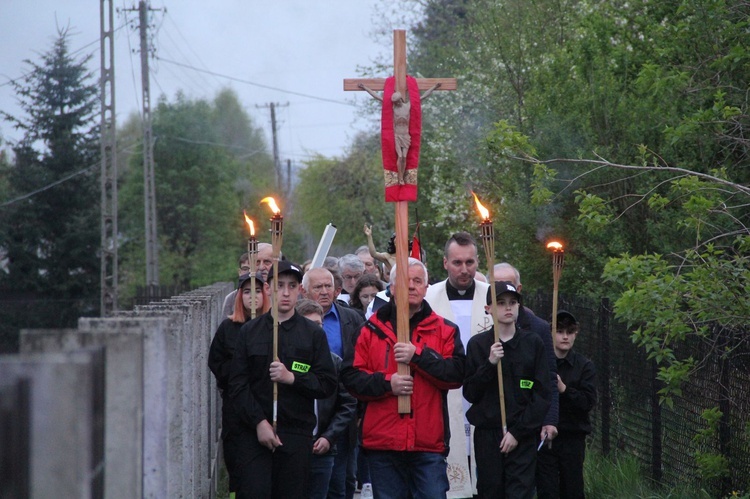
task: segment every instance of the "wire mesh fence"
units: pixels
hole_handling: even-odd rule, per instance
[[[749,330],[731,331],[715,328],[709,341],[687,340],[676,349],[681,357],[691,356],[697,360],[696,368],[682,388],[682,394],[673,398],[673,407],[659,403],[659,391],[662,386],[656,376],[658,371],[655,362],[647,359],[646,352],[633,343],[630,332],[623,324],[616,322],[607,298],[598,301],[560,295],[557,309],[572,312],[581,324],[581,331],[576,340],[575,349],[595,362],[600,395],[592,419],[596,427],[590,444],[606,455],[615,450],[636,456],[652,479],[667,486],[688,483],[693,483],[722,496],[736,490],[750,490],[750,350],[745,339]],[[544,294],[528,296],[525,302],[540,316],[549,320],[551,313],[551,296]],[[711,426],[704,416],[704,410],[719,409],[718,421]]]

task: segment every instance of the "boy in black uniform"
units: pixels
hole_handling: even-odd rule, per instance
[[[579,330],[579,325],[575,317],[567,311],[559,311],[557,315],[557,329],[554,340],[554,346],[557,364],[557,389],[559,393],[560,407],[559,434],[550,447],[545,446],[538,454],[537,473],[537,490],[539,499],[584,499],[583,465],[585,457],[586,435],[592,431],[589,414],[596,402],[596,374],[594,365],[589,359],[572,350]]]
[[[315,426],[314,399],[330,396],[337,387],[337,376],[324,331],[320,326],[296,313],[294,307],[299,296],[302,272],[287,260],[278,261],[278,291],[271,297],[278,302],[278,359],[273,359],[273,321],[271,311],[245,324],[240,330],[230,371],[229,386],[230,397],[235,413],[241,421],[241,430],[238,434],[236,466],[238,477],[237,498],[270,498],[307,497],[309,493],[309,476],[313,430]],[[276,432],[273,427],[273,382],[278,384],[278,411]],[[273,289],[273,273],[269,272],[268,279]]]
[[[474,445],[477,470],[477,489],[479,498],[533,498],[534,489],[537,437],[550,404],[551,394],[548,369],[544,344],[537,334],[520,330],[516,324],[522,296],[510,282],[501,281],[495,283],[500,342],[495,342],[494,328],[471,337],[467,345],[466,374],[463,387],[464,398],[472,404],[466,414],[468,421],[475,426]],[[507,432],[503,434],[499,396],[497,365],[501,358],[502,366]],[[491,313],[491,289],[487,289],[487,313]]]

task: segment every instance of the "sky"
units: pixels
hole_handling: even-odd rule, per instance
[[[228,87],[236,91],[242,104],[257,126],[262,127],[271,149],[271,122],[269,104],[276,103],[277,133],[280,161],[291,160],[294,166],[317,153],[329,157],[343,155],[357,132],[377,128],[377,116],[361,116],[362,103],[370,97],[363,92],[344,92],[342,79],[359,76],[358,67],[372,66],[377,59],[389,60],[392,53],[391,38],[376,35],[378,28],[395,29],[404,27],[388,24],[379,13],[378,0],[214,0],[209,2],[194,0],[151,0],[150,20],[152,37],[157,59],[150,59],[152,108],[163,93],[171,102],[179,89],[191,98],[212,99],[221,88]],[[70,27],[69,49],[77,59],[92,53],[90,67],[98,79],[100,62],[99,46],[100,2],[89,0],[2,0],[0,14],[0,109],[16,116],[21,115],[10,80],[19,78],[31,68],[23,62],[26,58],[40,64],[42,54],[50,50],[57,36],[57,27]],[[115,52],[115,107],[118,126],[132,113],[141,110],[141,79],[138,29],[138,13],[124,11],[137,7],[137,0],[114,0]],[[7,122],[1,121],[0,132],[3,141],[20,139],[20,135]]]

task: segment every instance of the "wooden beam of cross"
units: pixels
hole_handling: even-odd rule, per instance
[[[399,269],[396,276],[396,288],[394,292],[397,312],[397,336],[398,342],[408,343],[410,339],[409,325],[408,282],[408,201],[399,200],[395,202],[396,264]],[[406,30],[394,30],[394,67],[395,91],[399,92],[401,96],[408,96],[406,62]],[[386,87],[386,78],[368,78],[366,79],[344,79],[344,91],[384,91]],[[418,90],[425,90],[430,92],[434,90],[453,90],[457,88],[456,78],[415,78]],[[398,405],[398,413],[403,414],[411,413],[410,399],[408,395],[399,396]],[[410,375],[410,370],[408,364],[398,363],[398,375]],[[399,173],[399,183],[403,183],[403,171]],[[412,166],[416,173],[416,165]],[[416,175],[414,181],[416,185]]]

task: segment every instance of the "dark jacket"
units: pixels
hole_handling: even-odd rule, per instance
[[[211,343],[208,358],[208,366],[216,378],[217,386],[222,393],[222,397],[227,396],[226,392],[228,385],[230,364],[233,358],[237,338],[243,323],[234,322],[227,318],[222,321],[217,329]]]
[[[292,317],[278,325],[278,355],[280,360],[295,377],[293,385],[278,383],[278,430],[298,434],[311,435],[315,426],[314,399],[327,397],[334,393],[337,386],[337,376],[324,331],[315,323],[295,313]],[[236,343],[235,354],[231,365],[228,385],[229,395],[233,408],[243,425],[253,430],[263,419],[273,422],[273,383],[270,378],[269,369],[273,356],[273,318],[269,312],[243,325]]]
[[[409,321],[411,343],[417,347],[409,366],[415,381],[411,400],[411,415],[398,415],[398,398],[392,394],[390,381],[397,368],[393,348],[398,339],[395,331],[396,311],[393,303],[386,304],[363,325],[357,338],[353,360],[343,362],[342,377],[345,385],[353,396],[366,403],[362,424],[362,445],[365,449],[447,453],[450,434],[447,407],[447,391],[461,386],[464,370],[465,354],[457,327],[432,311],[425,300],[421,309]]]
[[[542,340],[532,332],[517,330],[512,339],[503,343],[504,355],[501,361],[502,367],[507,430],[519,441],[537,437],[550,404],[549,372]],[[468,421],[478,428],[502,428],[499,398],[498,375],[497,366],[489,362],[490,347],[494,342],[494,328],[471,337],[467,347],[466,373],[463,389],[464,398],[472,404],[466,414]]]
[[[534,332],[541,338],[544,343],[548,366],[550,371],[550,390],[551,394],[550,405],[544,420],[544,425],[549,425],[558,426],[559,418],[559,395],[556,388],[557,384],[557,377],[556,356],[555,356],[550,324],[542,318],[536,316],[532,310],[526,307],[521,307],[519,313],[518,322],[520,329]]]
[[[593,362],[575,351],[571,350],[565,358],[556,360],[558,372],[563,382],[566,386],[566,391],[560,395],[560,419],[558,429],[560,433],[578,433],[589,434],[592,429],[589,414],[597,401],[596,380],[596,372]]]
[[[229,401],[228,390],[229,373],[239,332],[244,323],[234,322],[230,319],[225,319],[218,327],[210,346],[208,361],[208,366],[216,378],[217,386],[222,397],[222,438],[235,431],[239,425],[239,421]]]
[[[334,302],[334,306],[338,312],[341,330],[343,361],[353,358],[355,341],[357,335],[365,319],[358,311],[346,306]],[[355,447],[357,443],[357,430],[356,419],[353,419],[349,425],[346,433],[344,434],[348,440],[350,449]]]
[[[317,401],[318,420],[317,431],[314,437],[314,441],[321,437],[326,438],[331,445],[331,452],[335,452],[335,445],[340,436],[345,434],[351,424],[355,419],[357,407],[357,402],[355,398],[351,396],[345,388],[343,383],[339,382],[339,386],[335,393],[328,397]],[[331,353],[337,372],[339,372],[341,367],[342,359],[336,355]]]

